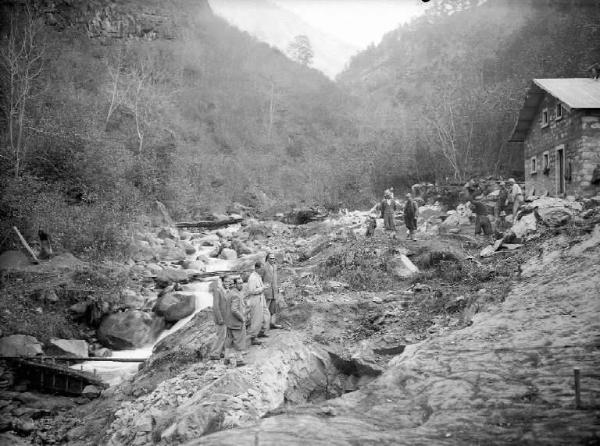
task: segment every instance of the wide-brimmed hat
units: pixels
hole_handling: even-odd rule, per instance
[[[516,182],[514,178],[511,178],[507,181],[510,183],[516,183]]]
[[[505,211],[501,211],[499,214],[499,216],[504,217],[506,216],[506,212]]]

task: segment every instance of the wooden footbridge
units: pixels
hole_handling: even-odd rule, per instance
[[[0,359],[8,362],[18,378],[29,380],[30,386],[44,392],[71,395],[80,395],[86,386],[92,385],[100,389],[109,387],[96,374],[70,368],[68,364],[75,361],[101,361],[124,362],[143,362],[145,359],[123,358],[84,358],[39,356],[37,357],[0,357]]]

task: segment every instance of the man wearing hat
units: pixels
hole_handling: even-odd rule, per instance
[[[524,198],[522,190],[516,182],[514,178],[509,178],[508,182],[511,188],[510,191],[510,198],[513,203],[513,209],[512,213],[513,217],[513,222],[516,222],[516,217],[518,210],[523,202]]]

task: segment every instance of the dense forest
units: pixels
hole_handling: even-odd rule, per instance
[[[520,166],[519,153],[506,144],[527,84],[532,77],[586,76],[585,67],[600,59],[600,5],[594,1],[438,0],[423,17],[388,34],[381,43],[356,56],[335,83],[314,69],[292,61],[281,52],[232,27],[212,14],[207,2],[187,0],[170,1],[40,0],[5,2],[1,8],[0,123],[0,237],[16,224],[30,238],[42,227],[52,233],[57,245],[76,253],[100,256],[122,252],[127,243],[127,231],[151,212],[157,200],[165,204],[175,218],[196,218],[208,212],[222,212],[235,201],[263,211],[281,211],[302,201],[330,206],[365,207],[390,184],[400,188],[418,181],[461,181],[473,174],[513,174]]]
[[[587,0],[439,0],[422,17],[387,34],[379,45],[371,47],[353,58],[348,69],[338,77],[339,84],[366,102],[364,120],[378,140],[387,142],[387,149],[379,154],[390,162],[380,161],[381,175],[389,182],[399,182],[398,173],[413,172],[419,179],[433,181],[463,181],[474,175],[505,174],[518,176],[524,167],[520,146],[512,146],[507,142],[528,85],[533,78],[570,77],[588,77],[587,67],[600,60],[600,2]]]

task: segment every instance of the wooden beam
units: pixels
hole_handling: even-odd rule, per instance
[[[21,242],[25,248],[32,257],[35,264],[36,264],[40,263],[37,257],[22,235],[16,226],[13,226],[13,229],[17,234]]]
[[[226,226],[242,222],[244,218],[231,218],[226,220],[215,220],[213,221],[209,220],[205,221],[189,222],[180,222],[175,224],[176,227],[181,228],[203,228],[212,229]]]

